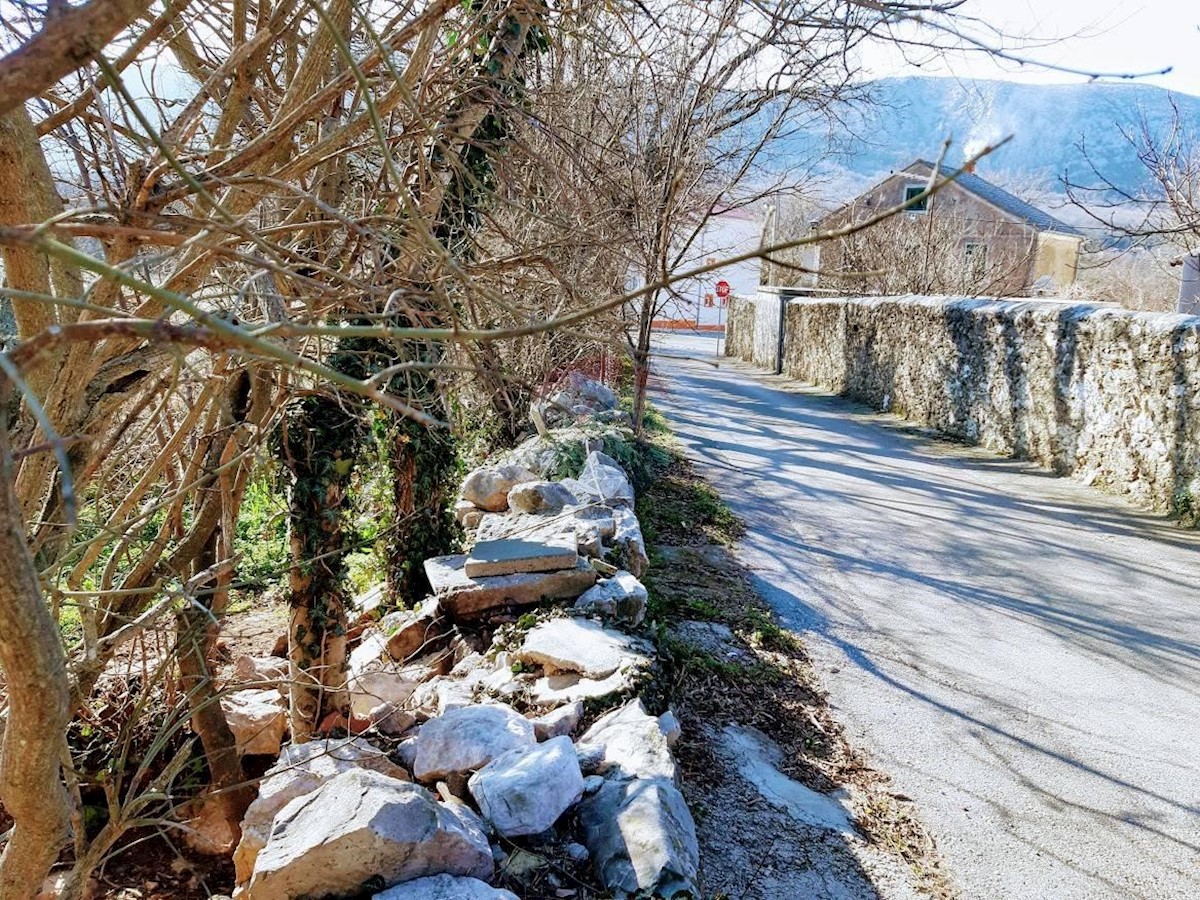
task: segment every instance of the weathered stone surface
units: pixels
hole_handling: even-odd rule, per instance
[[[535,481],[519,484],[509,492],[508,501],[510,509],[525,513],[536,514],[558,512],[567,506],[575,505],[578,501],[568,488],[558,482],[548,481]]]
[[[556,707],[562,704],[606,699],[613,696],[631,693],[644,673],[644,668],[632,665],[624,665],[608,677],[601,679],[586,678],[576,673],[566,673],[540,677],[529,687],[529,702],[536,707]]]
[[[625,569],[638,578],[643,577],[649,567],[649,563],[640,524],[633,510],[623,507],[618,507],[613,510],[614,532],[612,543],[620,552]]]
[[[413,773],[418,780],[429,783],[453,773],[468,773],[478,770],[504,752],[536,744],[534,724],[504,704],[485,704],[450,710],[443,715],[424,724],[418,733]]]
[[[450,710],[472,705],[477,687],[484,681],[485,673],[480,671],[468,679],[449,677],[438,677],[419,686],[409,701],[410,707],[421,711],[430,717],[441,715]]]
[[[477,506],[469,500],[459,499],[454,503],[453,512],[456,520],[460,525],[463,524],[467,515],[478,510]]]
[[[433,590],[447,614],[456,619],[471,618],[497,608],[535,604],[547,599],[575,599],[596,581],[596,573],[584,559],[578,559],[576,568],[548,573],[527,573],[471,579],[465,574],[463,554],[426,559],[425,568]]]
[[[265,775],[259,786],[258,798],[249,806],[242,823],[242,837],[234,855],[236,879],[240,884],[249,879],[257,855],[266,843],[274,816],[289,802],[314,790],[326,781],[343,772],[356,768],[370,769],[398,779],[408,779],[407,773],[390,761],[386,754],[359,736],[353,738],[316,740],[303,744],[292,744],[284,747],[277,762]]]
[[[368,770],[355,769],[336,776],[311,793],[290,802],[276,815],[266,847],[260,852],[244,895],[247,900],[289,900],[300,897],[355,894],[369,878],[378,877],[388,886],[422,877],[441,873],[487,879],[493,875],[493,862],[489,845],[477,818],[462,805],[440,803],[424,788]]]
[[[551,425],[572,420],[574,418],[611,412],[615,408],[616,398],[611,389],[602,383],[586,377],[577,372],[571,372],[553,394],[535,403],[534,409],[543,422]]]
[[[260,657],[243,655],[234,659],[232,681],[240,685],[264,689],[271,688],[284,690],[289,676],[289,665],[286,659],[272,656]]]
[[[582,720],[584,713],[584,705],[582,701],[573,701],[533,719],[535,734],[539,742],[562,736],[568,736],[572,734]]]
[[[604,627],[596,622],[574,618],[560,618],[544,622],[529,631],[517,655],[522,662],[542,666],[549,675],[565,672],[574,672],[591,679],[604,679],[616,672],[623,664],[650,665],[653,657],[653,650],[647,642]]]
[[[518,900],[517,896],[508,891],[493,887],[477,879],[442,874],[414,880],[395,886],[373,896],[372,900]]]
[[[402,662],[421,652],[428,652],[442,647],[451,634],[451,624],[442,613],[436,597],[426,599],[410,614],[405,615],[397,621],[392,618],[392,614],[385,618],[387,639],[386,649],[391,658]]]
[[[520,466],[509,464],[504,464],[493,467],[486,467],[474,470],[464,480],[462,488],[462,498],[480,509],[495,512],[502,512],[508,508],[508,494],[517,484],[538,480],[538,475]]]
[[[242,690],[223,695],[220,702],[240,753],[277,755],[288,726],[286,705],[278,688]]]
[[[579,748],[603,747],[603,761],[598,771],[624,777],[678,779],[678,770],[669,748],[667,735],[663,731],[658,719],[647,714],[640,699],[636,699],[596,721],[579,740]]]
[[[512,538],[477,542],[465,560],[464,571],[469,578],[475,578],[533,572],[549,572],[575,568],[577,561],[576,542],[573,535],[547,541],[541,541]]]
[[[668,746],[672,748],[677,744],[682,735],[682,724],[673,710],[669,709],[658,717],[659,726],[667,741]]]
[[[553,826],[560,816],[579,801],[583,794],[583,779],[574,747],[569,737],[563,736],[550,739],[544,743],[510,751],[494,759],[471,777],[467,785],[483,816],[502,836],[511,837],[541,833]]]
[[[579,817],[596,874],[616,898],[658,896],[682,899],[701,897],[698,885],[699,852],[694,821],[680,792],[669,779],[612,779],[580,804]]]
[[[620,464],[602,452],[594,451],[589,453],[582,470],[576,479],[564,480],[565,485],[579,500],[611,506],[634,506],[634,489]]]
[[[547,478],[556,470],[560,468],[569,453],[576,452],[578,447],[583,447],[585,453],[593,449],[601,449],[603,444],[602,436],[579,427],[557,428],[549,436],[534,435],[500,457],[501,462],[517,465],[534,472],[541,478]]]
[[[536,514],[520,513],[498,514],[489,513],[484,515],[476,534],[476,542],[494,540],[511,539],[533,541],[561,541],[575,534],[575,524],[573,516],[568,510],[555,514]]]
[[[644,585],[628,571],[619,571],[610,578],[600,581],[577,599],[575,609],[583,612],[613,618],[625,623],[636,626],[642,622],[645,616],[648,599],[648,592]]]
[[[347,685],[352,714],[365,717],[382,704],[398,705],[405,703],[420,684],[449,671],[453,664],[453,656],[449,650],[435,650],[401,665],[392,659],[388,649],[389,639],[381,631],[373,631],[366,635],[361,643],[350,655]]]

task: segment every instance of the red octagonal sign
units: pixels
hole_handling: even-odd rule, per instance
[[[715,286],[715,291],[717,296],[722,299],[728,298],[731,293],[731,285],[725,280],[719,280]]]

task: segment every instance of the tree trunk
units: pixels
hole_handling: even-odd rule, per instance
[[[344,712],[348,704],[345,683],[347,621],[344,559],[349,549],[345,536],[345,521],[350,508],[350,484],[365,433],[361,404],[351,398],[310,395],[298,403],[280,430],[280,456],[292,475],[289,503],[289,537],[292,559],[289,575],[289,630],[290,718],[293,741],[306,742],[326,712]]]
[[[632,350],[632,358],[634,373],[634,390],[632,416],[633,426],[636,436],[642,438],[644,427],[644,417],[648,384],[653,312],[655,304],[653,297],[644,299],[641,308],[637,341]]]
[[[25,540],[24,520],[13,487],[13,466],[6,421],[0,429],[0,666],[7,678],[9,710],[0,751],[0,799],[15,823],[10,839],[0,859],[0,898],[22,900],[36,896],[68,833],[70,802],[60,776],[60,762],[65,752],[65,735],[70,715],[67,668],[58,630],[40,593],[36,570]],[[7,390],[0,390],[0,409],[6,408]]]
[[[206,604],[196,597],[179,613],[177,626],[178,642],[177,658],[183,687],[188,701],[193,729],[200,739],[210,771],[210,781],[213,791],[206,801],[216,804],[234,843],[240,838],[240,822],[256,793],[253,786],[246,783],[235,739],[219,701],[219,694],[210,670],[210,658],[217,634],[216,623],[223,611],[226,593],[219,585]],[[201,571],[217,561],[217,540],[214,534],[195,566]]]

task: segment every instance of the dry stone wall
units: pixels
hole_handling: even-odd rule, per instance
[[[1171,314],[1131,312],[1110,307],[1039,301],[1000,301],[929,297],[811,299],[792,301],[786,313],[785,373],[1003,453],[1025,458],[1159,509],[1193,516],[1200,501],[1200,318]],[[754,361],[751,320],[776,311],[753,309],[754,300],[730,314],[729,354]]]

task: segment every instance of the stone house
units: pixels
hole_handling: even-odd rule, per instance
[[[931,197],[914,201],[905,212],[857,233],[820,244],[818,286],[846,293],[883,294],[955,294],[1005,296],[1057,294],[1075,282],[1082,233],[969,170],[961,171],[942,167],[940,175],[958,177]],[[935,165],[920,159],[813,224],[817,232],[833,231],[868,219],[921,194]]]

